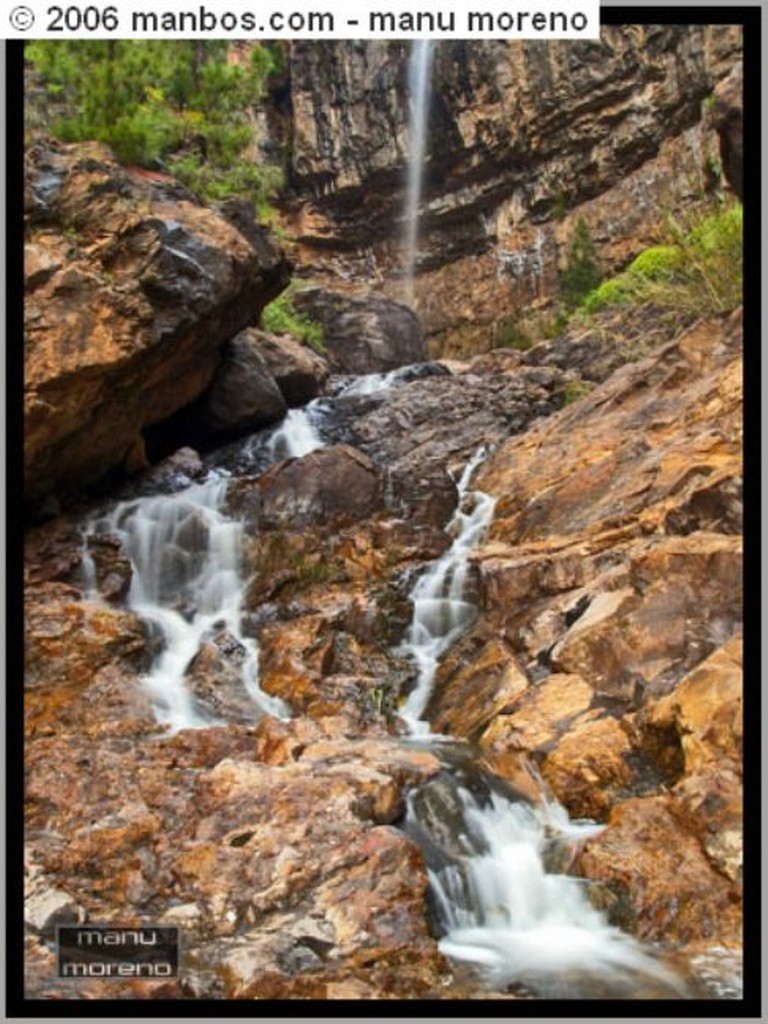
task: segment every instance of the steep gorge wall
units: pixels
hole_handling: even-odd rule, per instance
[[[444,42],[437,46],[434,68],[417,305],[431,335],[453,352],[488,347],[490,325],[552,294],[577,219],[585,217],[607,271],[619,267],[647,243],[664,207],[699,195],[707,185],[707,169],[717,158],[717,136],[702,117],[703,102],[740,56],[741,30],[730,26],[604,26],[600,42]],[[336,274],[340,279],[376,285],[397,296],[403,180],[408,148],[407,43],[296,43],[290,47],[290,123],[282,125],[291,158],[286,218],[306,274]]]

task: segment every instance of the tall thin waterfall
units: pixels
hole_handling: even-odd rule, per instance
[[[404,255],[405,300],[409,306],[414,304],[414,276],[418,242],[419,208],[421,199],[428,130],[429,103],[431,68],[434,48],[434,40],[417,40],[414,44],[410,55],[408,72],[411,103],[410,130],[410,143],[405,210]]]

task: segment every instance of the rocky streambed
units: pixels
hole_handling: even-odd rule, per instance
[[[72,998],[71,983],[56,978],[52,938],[57,922],[176,923],[183,931],[184,966],[177,981],[78,982],[78,998],[342,998],[733,997],[738,993],[741,928],[741,320],[738,312],[639,347],[618,367],[605,332],[605,371],[583,399],[565,403],[578,370],[562,367],[551,345],[487,355],[469,364],[428,364],[373,379],[335,378],[289,420],[204,455],[184,451],[105,497],[29,530],[26,553],[26,890],[28,996]],[[494,498],[493,516],[462,557],[462,597],[474,610],[437,665],[420,717],[459,743],[412,738],[403,712],[419,678],[412,633],[416,584],[451,548],[479,499],[473,490]],[[482,900],[503,905],[534,878],[565,916],[545,923],[594,938],[593,957],[551,966],[551,944],[521,971],[507,969],[519,907],[490,920]],[[164,715],[158,666],[184,634],[194,644],[171,672],[188,702],[177,716]],[[472,880],[478,856],[501,888],[488,896]],[[599,934],[622,962],[620,986],[612,986]],[[488,946],[488,928],[503,932],[489,955],[467,956],[467,947]],[[482,444],[489,453],[469,481],[461,472]],[[169,566],[162,574],[149,541],[159,535]],[[150,570],[165,581],[167,593],[150,591]],[[514,852],[529,859],[522,876]],[[131,533],[137,515],[151,522]]]

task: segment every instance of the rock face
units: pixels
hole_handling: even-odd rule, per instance
[[[581,400],[503,444],[479,471],[475,486],[499,496],[489,539],[475,560],[482,616],[440,667],[429,710],[436,726],[476,739],[497,771],[515,780],[521,755],[533,756],[555,795],[573,814],[606,821],[605,831],[589,841],[577,861],[578,871],[608,888],[604,904],[615,920],[641,936],[693,950],[711,946],[738,947],[741,916],[741,533],[742,331],[740,311],[730,316],[698,323],[644,359],[621,368]]]
[[[287,284],[289,265],[266,231],[251,223],[247,237],[221,215],[200,205],[171,179],[119,168],[105,147],[89,144],[67,146],[42,140],[28,150],[26,164],[26,214],[25,483],[29,499],[43,494],[60,484],[71,486],[90,483],[131,456],[135,468],[142,467],[141,432],[196,399],[209,384],[217,368],[222,344],[258,317],[260,310]]]
[[[329,363],[332,371],[341,374],[365,374],[390,371],[409,364],[422,362],[428,355],[421,325],[410,309],[397,303],[378,297],[355,298],[323,289],[310,289],[297,294],[293,302],[297,308],[322,324]]]
[[[653,239],[660,211],[706,186],[706,158],[717,154],[717,136],[702,121],[701,104],[740,56],[740,29],[720,26],[603,26],[600,40],[580,43],[483,41],[439,43],[435,53],[424,203],[422,207],[417,308],[437,354],[477,351],[482,338],[514,310],[551,297],[578,219],[586,219],[606,273],[620,267]],[[408,152],[407,43],[292,43],[289,73],[291,115],[283,130],[291,152],[293,197],[287,205],[288,228],[303,244],[299,256],[313,275],[322,274],[323,254],[334,250],[339,275],[373,283],[396,276],[401,260],[404,165]]]
[[[712,120],[720,138],[720,152],[724,171],[729,183],[739,198],[743,200],[743,66],[740,62],[715,90],[715,100],[712,110]]]

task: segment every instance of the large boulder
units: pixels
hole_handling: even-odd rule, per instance
[[[261,354],[287,405],[293,407],[304,405],[319,395],[330,372],[327,360],[308,345],[287,334],[275,335],[249,328],[249,333],[257,343]]]
[[[211,432],[236,434],[246,432],[279,420],[287,411],[286,402],[260,350],[258,339],[251,336],[256,332],[246,329],[228,342],[223,351],[223,358],[205,398],[205,408]]]
[[[52,141],[37,141],[26,155],[25,450],[25,484],[28,498],[36,498],[63,484],[86,485],[122,463],[130,452],[137,469],[142,463],[139,441],[142,429],[163,421],[198,397],[214,377],[223,343],[258,318],[261,309],[286,286],[290,266],[265,229],[251,223],[247,237],[221,214],[203,206],[171,178],[120,168],[107,148],[96,144],[65,145]]]
[[[333,372],[345,374],[365,374],[387,371],[426,360],[428,355],[424,332],[418,319],[408,307],[380,297],[352,297],[326,289],[314,288],[297,294],[293,302],[297,309],[322,324],[329,362]]]
[[[283,461],[262,476],[259,482],[261,494],[261,525],[265,528],[281,527],[299,531],[311,526],[331,524],[341,527],[365,518],[382,506],[382,491],[380,475],[372,461],[362,453],[347,445],[340,445],[317,450],[299,459]]]

